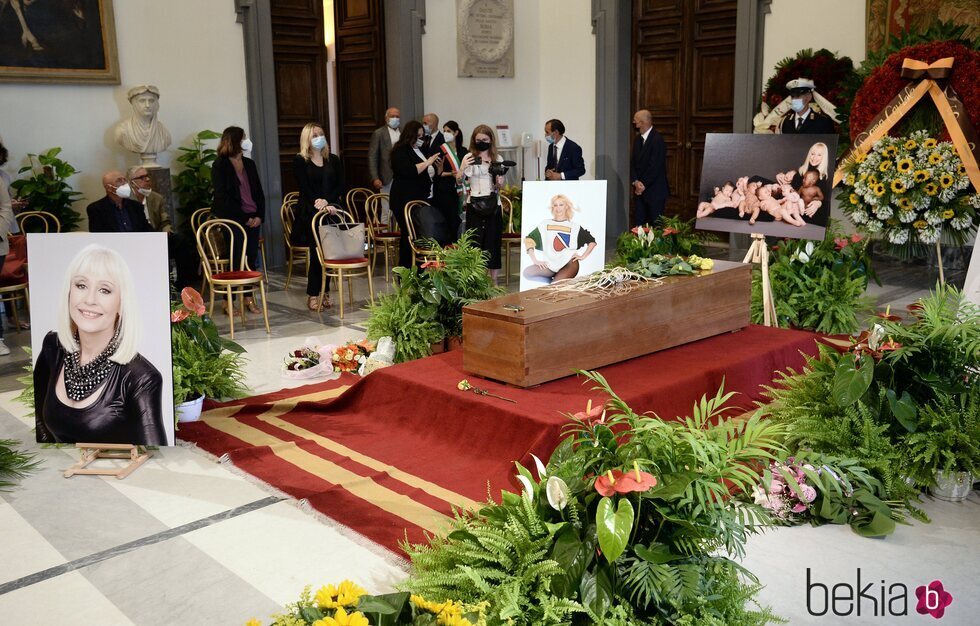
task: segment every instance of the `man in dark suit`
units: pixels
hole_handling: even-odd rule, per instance
[[[154,232],[153,227],[145,217],[142,204],[131,199],[132,190],[124,174],[118,171],[109,171],[104,174],[102,182],[107,195],[99,200],[88,205],[87,212],[90,232]]]
[[[649,110],[642,109],[636,112],[633,117],[633,124],[639,134],[634,144],[630,162],[630,178],[635,201],[635,225],[653,224],[663,215],[666,202],[670,192],[666,172],[666,146],[662,137],[652,126],[652,116]]]
[[[374,131],[370,140],[368,160],[369,174],[372,180],[372,185],[376,191],[389,193],[392,177],[390,158],[392,147],[398,140],[400,136],[400,112],[398,108],[392,107],[385,112],[385,124]]]
[[[423,137],[423,145],[421,150],[426,157],[440,153],[440,146],[445,142],[439,124],[439,117],[434,113],[427,113],[422,119],[424,136]]]
[[[545,123],[545,133],[549,146],[545,174],[546,180],[577,180],[585,174],[586,170],[584,162],[582,149],[578,144],[564,136],[565,128],[562,122],[557,119],[551,119]]]
[[[780,128],[782,134],[836,134],[833,120],[825,114],[814,110],[809,106],[813,99],[814,82],[809,79],[798,78],[787,83],[791,98],[791,110],[784,118]]]

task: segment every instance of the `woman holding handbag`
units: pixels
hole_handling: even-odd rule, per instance
[[[496,281],[498,272],[501,267],[501,244],[503,221],[498,190],[504,183],[504,176],[492,176],[489,171],[491,163],[502,161],[502,157],[497,154],[495,145],[496,141],[493,129],[487,125],[479,125],[473,130],[468,153],[462,158],[457,180],[469,179],[469,192],[465,206],[465,221],[464,228],[474,232],[474,243],[489,255],[487,266],[492,278]]]
[[[426,158],[421,151],[424,131],[422,125],[418,121],[412,120],[405,125],[398,140],[391,150],[391,163],[393,178],[390,193],[390,208],[395,214],[401,234],[399,246],[399,266],[410,267],[412,260],[412,251],[409,243],[404,211],[406,204],[414,200],[427,200],[432,198],[432,181],[437,165],[441,160],[438,152]]]
[[[292,246],[308,248],[309,255],[307,284],[308,308],[312,311],[320,311],[331,307],[326,295],[321,303],[319,293],[323,268],[317,260],[316,237],[312,228],[312,221],[315,214],[324,209],[333,215],[336,211],[333,205],[339,204],[344,190],[344,173],[341,159],[330,152],[322,126],[316,123],[307,123],[300,134],[300,152],[294,157],[293,164],[294,177],[300,189],[290,239]],[[325,287],[329,292],[329,276]]]

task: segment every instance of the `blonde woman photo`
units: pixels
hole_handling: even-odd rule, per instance
[[[595,238],[590,232],[572,219],[578,209],[565,194],[557,194],[551,198],[550,205],[551,218],[541,222],[524,238],[524,247],[532,264],[524,270],[525,278],[549,283],[553,281],[577,277],[580,270],[580,263],[590,256],[597,246]]]

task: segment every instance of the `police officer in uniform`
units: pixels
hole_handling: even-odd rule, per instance
[[[784,117],[779,131],[784,134],[837,134],[833,120],[824,113],[816,111],[810,107],[813,97],[814,83],[811,79],[798,78],[787,83],[791,98],[791,111]]]

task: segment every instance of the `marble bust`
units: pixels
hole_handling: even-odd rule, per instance
[[[139,154],[143,167],[160,167],[156,162],[156,155],[169,147],[172,140],[170,133],[157,118],[160,93],[157,87],[150,85],[140,85],[129,90],[127,97],[133,109],[133,116],[118,123],[114,130],[114,140],[126,150]]]

